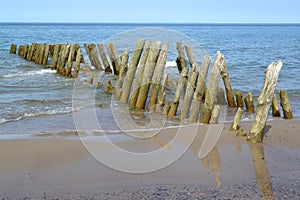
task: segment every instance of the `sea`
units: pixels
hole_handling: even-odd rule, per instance
[[[60,76],[55,71],[48,68],[49,64],[44,66],[27,61],[17,55],[8,53],[12,43],[19,45],[30,44],[34,42],[52,44],[78,43],[82,48],[86,62],[84,66],[89,66],[89,60],[83,47],[85,43],[102,43],[113,42],[116,46],[120,56],[126,47],[132,53],[136,40],[144,37],[152,40],[171,41],[172,49],[167,58],[166,69],[175,85],[179,77],[175,62],[176,56],[175,46],[177,41],[181,41],[185,44],[195,45],[195,56],[197,61],[201,62],[201,57],[205,54],[210,55],[213,61],[216,52],[220,51],[225,57],[232,86],[234,91],[240,90],[245,94],[251,92],[253,96],[257,98],[264,82],[264,72],[268,65],[275,61],[282,60],[283,64],[276,89],[277,93],[282,88],[286,90],[289,96],[294,117],[300,119],[300,24],[108,24],[95,24],[87,23],[83,24],[69,23],[0,23],[0,139],[15,139],[44,136],[64,137],[76,134],[78,129],[74,117],[78,112],[87,109],[85,105],[79,106],[74,106],[74,88],[80,84],[80,88],[91,92],[95,97],[93,110],[102,130],[97,130],[99,134],[103,131],[114,133],[120,131],[120,127],[136,130],[140,128],[151,129],[151,124],[159,126],[161,121],[165,122],[163,126],[173,126],[179,124],[174,120],[168,120],[163,116],[151,118],[152,114],[145,111],[131,111],[130,116],[137,126],[129,126],[126,118],[128,107],[124,106],[113,100],[112,94],[105,92],[105,86],[97,85],[88,85],[85,81],[88,73],[99,73],[99,83],[106,84],[107,80],[112,80],[115,84],[115,78],[111,75],[106,75],[101,72],[94,71],[90,72],[81,71],[80,76],[77,80]],[[225,116],[219,122],[232,120],[235,111],[225,108]],[[244,114],[242,120],[253,120],[254,114]],[[175,91],[175,87],[169,89],[171,93]],[[272,115],[268,119],[273,120]],[[151,122],[158,119],[156,123]]]

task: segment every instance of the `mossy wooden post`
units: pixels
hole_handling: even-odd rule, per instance
[[[170,43],[168,42],[167,42],[163,45],[156,63],[155,68],[153,75],[152,90],[151,88],[150,96],[150,100],[148,106],[148,111],[150,111],[155,110],[155,106],[158,100],[158,96],[161,80],[164,72],[167,59],[168,51]]]
[[[136,106],[137,98],[138,98],[141,81],[144,71],[146,63],[150,50],[152,43],[151,41],[147,41],[146,40],[144,49],[145,49],[140,62],[139,67],[137,70],[137,73],[135,77],[135,81],[133,85],[133,88],[129,104],[131,107],[135,107]]]
[[[214,105],[214,109],[213,107],[211,118],[209,124],[218,124],[218,120],[220,112],[221,107],[218,105]]]
[[[167,102],[164,108],[163,114],[167,116],[168,116],[168,114],[171,108],[171,106],[170,102]]]
[[[52,62],[51,69],[57,69],[58,62],[59,58],[59,54],[60,52],[61,46],[60,44],[56,44],[55,46],[54,44],[54,50],[52,58]]]
[[[236,107],[235,100],[234,101],[234,96],[231,85],[228,71],[226,62],[224,59],[224,67],[222,69],[221,74],[225,88],[226,92],[227,102],[229,107]]]
[[[184,120],[188,118],[189,116],[190,109],[196,85],[198,76],[198,71],[196,67],[194,67],[188,80],[185,94],[183,100],[180,116],[180,120]]]
[[[137,67],[143,51],[143,49],[145,42],[144,40],[138,40],[135,46],[135,48],[133,52],[125,78],[122,89],[122,93],[120,99],[121,102],[123,103],[127,103],[130,95],[130,93],[132,86],[133,81],[135,77]]]
[[[75,63],[73,75],[73,78],[78,78],[78,74],[80,69],[80,65],[81,61],[82,53],[81,49],[79,48],[77,51]]]
[[[238,90],[238,92],[237,90],[235,94],[236,96],[237,107],[239,107],[243,108],[244,106],[243,97],[243,93],[242,92]]]
[[[104,68],[105,68],[105,72],[108,73],[112,73],[112,70],[108,61],[104,48],[103,44],[98,44],[98,47],[100,55],[101,60]]]
[[[36,63],[37,62],[38,50],[39,44],[35,43],[32,44],[33,46],[32,60],[30,60]]]
[[[185,53],[184,50],[184,46],[182,42],[177,42],[176,44],[176,48],[177,50],[179,55],[178,58],[180,62],[180,65],[182,69],[185,68],[187,68],[186,61]]]
[[[274,94],[274,96],[272,100],[272,115],[275,117],[280,117],[281,116],[278,104],[278,102],[276,94]]]
[[[236,114],[233,121],[231,126],[229,130],[232,131],[236,131],[241,127],[239,126],[243,111],[241,107],[238,107],[237,112],[236,110]]]
[[[199,71],[198,79],[195,92],[194,92],[192,104],[192,109],[190,115],[189,121],[190,123],[194,123],[198,121],[199,112],[200,108],[200,105],[204,95],[206,78],[207,76],[209,65],[210,65],[211,57],[206,55],[206,56],[203,57],[202,64]]]
[[[122,56],[121,62],[121,66],[119,74],[119,77],[116,84],[115,93],[115,98],[119,100],[121,96],[122,92],[123,94],[124,89],[122,89],[123,81],[124,78],[127,65],[128,65],[129,53],[128,49],[126,49]]]
[[[27,59],[28,49],[29,51],[29,45],[24,45],[24,50],[22,56],[24,59]]]
[[[34,54],[35,50],[35,45],[36,44],[32,43],[29,48],[29,53],[28,51],[27,59],[28,61],[32,61],[32,58]]]
[[[213,66],[208,82],[208,87],[206,91],[205,98],[204,106],[200,119],[200,123],[204,124],[208,124],[210,120],[212,112],[214,105],[215,100],[217,95],[217,91],[220,77],[220,73],[225,64],[225,60],[223,55],[222,55],[220,51],[219,50],[216,54],[215,60]]]
[[[49,51],[50,45],[49,44],[45,44],[44,47],[44,52],[42,62],[41,64],[43,65],[47,65],[48,60],[49,56]]]
[[[175,116],[176,116],[177,111],[179,104],[181,94],[186,84],[188,75],[188,69],[186,66],[184,69],[183,67],[180,76],[180,78],[178,82],[178,85],[176,89],[173,101],[171,104],[171,107],[168,113],[168,117],[171,118]]]
[[[49,47],[49,56],[52,57],[53,57],[54,52],[54,48],[55,44],[50,44]]]
[[[168,73],[165,73],[161,82],[161,87],[159,99],[156,105],[155,111],[158,112],[162,112],[163,107],[164,107],[166,95],[165,88],[168,78]]]
[[[43,64],[44,57],[46,48],[46,44],[40,44],[39,55],[38,60],[38,64]]]
[[[17,49],[17,45],[15,44],[11,44],[10,49],[10,54],[16,54]]]
[[[289,100],[288,95],[286,91],[287,90],[281,89],[279,93],[280,97],[280,106],[281,104],[283,111],[285,120],[286,119],[292,119],[293,117],[292,111]]]
[[[244,99],[244,102],[246,106],[246,110],[249,112],[254,113],[255,111],[254,107],[253,98],[251,92],[249,92]]]
[[[247,137],[247,140],[251,142],[257,143],[261,143],[263,140],[264,135],[264,131],[266,124],[269,111],[274,94],[278,79],[279,73],[281,69],[283,64],[281,60],[277,61],[279,62],[274,62],[269,65],[265,72],[265,80],[260,95],[257,100],[257,108],[254,121],[251,128],[250,132]]]
[[[110,59],[114,73],[114,75],[119,75],[120,67],[120,63],[118,53],[114,44],[113,43],[109,43],[106,45],[107,49]]]
[[[76,53],[75,54],[77,58],[77,53],[79,50],[80,48],[81,52],[81,58],[80,63],[85,63],[84,56],[83,56],[81,48],[79,44],[75,44],[76,48]]]
[[[103,69],[103,68],[100,61],[99,54],[97,48],[95,44],[90,44],[86,47],[89,48],[89,52],[90,58],[89,56],[92,65],[94,66],[96,70],[100,70]]]
[[[152,78],[155,67],[161,48],[161,42],[159,41],[155,41],[157,42],[153,42],[150,48],[149,54],[147,58],[146,64],[141,82],[140,87],[139,94],[137,99],[136,108],[139,109],[144,109],[145,107],[146,101],[148,97],[148,94],[150,86],[152,82]]]
[[[70,45],[68,44],[64,44],[62,48],[60,57],[58,65],[57,71],[59,74],[64,76],[65,74],[65,66],[69,55]]]
[[[65,76],[70,77],[71,77],[72,69],[73,65],[73,61],[75,57],[75,54],[76,48],[75,44],[72,44],[70,47],[70,49],[67,62],[66,72]]]

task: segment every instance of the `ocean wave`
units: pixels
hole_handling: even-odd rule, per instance
[[[36,71],[20,72],[15,73],[11,73],[4,75],[2,75],[2,77],[7,78],[19,77],[28,76],[40,75],[47,74],[51,74],[56,73],[56,70],[48,69],[43,69]]]
[[[41,111],[37,111],[30,113],[26,113],[25,112],[24,117],[34,117],[43,116],[54,115],[65,114],[70,113],[74,111],[72,107],[63,107],[65,108],[60,108],[47,110]]]

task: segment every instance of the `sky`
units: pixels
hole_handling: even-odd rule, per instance
[[[300,0],[217,0],[105,0],[12,0],[2,0],[0,7],[0,22],[63,22],[116,23],[300,23]]]

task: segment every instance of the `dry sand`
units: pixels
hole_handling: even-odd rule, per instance
[[[99,151],[109,151],[102,139],[92,138],[86,138],[83,143],[79,138],[62,137],[58,138],[36,138],[20,140],[0,140],[0,198],[5,199],[263,199],[300,199],[300,120],[276,120],[267,122],[267,132],[263,144],[250,144],[246,142],[245,138],[235,137],[235,132],[228,131],[230,124],[226,124],[216,147],[203,159],[199,159],[198,154],[204,132],[206,132],[207,126],[200,126],[197,137],[191,147],[174,163],[167,167],[151,173],[135,174],[121,172],[107,167],[90,154],[86,147],[99,147]],[[134,139],[130,140],[119,137],[115,142],[118,146],[131,151],[144,152],[162,147],[169,142],[168,133],[159,135],[155,140],[143,140],[139,143]],[[251,122],[242,122],[241,127],[249,132]],[[169,149],[176,148],[170,145]]]

